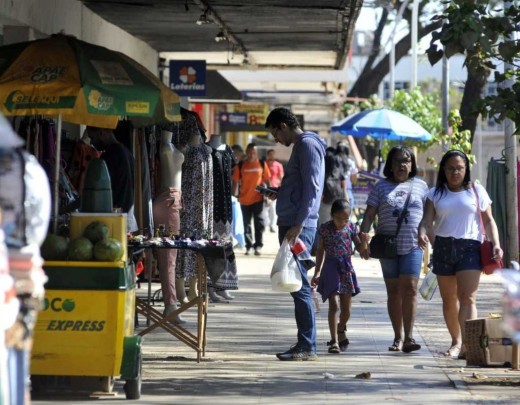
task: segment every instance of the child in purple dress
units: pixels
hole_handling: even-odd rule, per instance
[[[351,311],[351,298],[361,292],[351,260],[352,252],[352,241],[359,250],[362,242],[357,234],[356,226],[349,221],[351,210],[348,200],[338,199],[333,202],[331,209],[331,216],[332,220],[322,224],[319,228],[318,234],[319,238],[316,259],[315,274],[311,281],[312,286],[318,286],[317,290],[322,296],[323,301],[329,300],[329,307],[328,318],[331,340],[328,344],[328,353],[339,353],[347,348],[349,341],[346,336],[346,325],[349,319]],[[340,310],[338,323],[338,306]]]

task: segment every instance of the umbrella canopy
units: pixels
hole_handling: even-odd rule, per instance
[[[344,135],[351,135],[355,137],[364,137],[369,135],[373,138],[383,140],[394,140],[401,141],[405,139],[420,141],[428,141],[432,139],[432,135],[420,125],[410,118],[398,112],[384,108],[367,110],[352,115],[332,125],[330,130],[338,132]]]
[[[120,116],[134,117],[141,123],[156,123],[181,120],[179,97],[144,67],[122,53],[79,40],[74,37],[61,34],[57,34],[45,39],[12,44],[0,48],[0,109],[4,115],[42,115],[53,116],[62,115],[63,119],[69,122],[109,128],[115,128]]]

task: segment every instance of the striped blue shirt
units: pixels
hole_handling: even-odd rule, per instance
[[[377,208],[378,221],[376,234],[395,235],[397,228],[397,220],[402,211],[410,190],[410,179],[402,183],[395,183],[386,179],[383,179],[376,183],[369,195],[367,201],[367,205]],[[407,213],[404,218],[397,239],[397,251],[399,255],[409,254],[417,245],[418,233],[418,227],[423,215],[423,211],[424,205],[428,191],[428,186],[422,179],[415,178],[412,191],[408,205]]]

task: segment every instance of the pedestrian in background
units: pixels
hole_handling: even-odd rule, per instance
[[[287,147],[293,145],[290,158],[285,168],[285,174],[278,193],[270,193],[269,198],[277,200],[278,232],[280,245],[285,238],[292,245],[298,237],[310,251],[316,232],[319,206],[323,189],[324,175],[324,158],[326,143],[316,133],[302,130],[296,117],[289,109],[281,107],[271,111],[267,118],[265,125],[276,141]],[[291,293],[294,301],[296,324],[298,329],[297,338],[297,343],[285,352],[277,354],[278,359],[284,361],[301,361],[317,359],[316,350],[316,326],[310,284],[307,277],[307,270],[298,263],[302,281],[302,288],[298,291]]]
[[[238,144],[236,144],[231,147],[236,162],[237,163],[243,160],[245,155],[242,146]]]
[[[255,143],[250,143],[246,148],[246,158],[238,163],[234,168],[232,177],[234,194],[236,195],[238,190],[238,199],[240,203],[243,218],[246,244],[246,255],[250,255],[250,250],[254,248],[254,254],[260,256],[263,245],[263,233],[265,228],[263,212],[264,200],[263,195],[256,190],[257,186],[261,185],[265,186],[269,184],[270,173],[269,168],[265,162],[259,159]],[[251,223],[252,219],[254,224],[254,237]]]
[[[317,291],[321,294],[323,301],[329,300],[328,322],[331,340],[328,344],[328,353],[339,353],[346,350],[349,341],[346,335],[347,323],[350,317],[352,297],[358,294],[360,290],[351,259],[353,251],[352,246],[353,241],[358,251],[361,247],[361,242],[355,225],[350,222],[351,208],[349,202],[345,199],[338,199],[333,202],[330,213],[331,220],[320,225],[319,231],[315,273],[311,282],[311,286],[318,286]]]
[[[354,208],[354,203],[353,186],[357,181],[359,175],[359,171],[355,162],[350,156],[350,151],[348,146],[343,142],[337,142],[336,153],[342,165],[348,199],[352,208]]]
[[[266,162],[269,168],[270,174],[271,175],[269,181],[270,187],[274,188],[278,188],[284,175],[284,171],[283,166],[280,162],[276,160],[275,151],[274,149],[269,149],[266,154]],[[277,221],[276,210],[276,200],[268,200],[265,209],[266,218],[268,226],[269,226],[270,232],[275,233],[276,231],[275,226]]]
[[[452,340],[451,346],[444,354],[449,357],[464,359],[466,354],[465,337],[465,321],[477,318],[476,300],[481,271],[480,247],[483,231],[480,227],[479,211],[480,209],[483,221],[494,247],[494,255],[501,259],[503,254],[500,244],[497,227],[491,211],[491,201],[484,187],[471,181],[469,159],[463,151],[451,150],[446,152],[440,162],[436,186],[429,190],[425,206],[424,215],[419,227],[419,245],[424,249],[430,241],[433,245],[433,271],[437,276],[439,289],[443,304],[443,315]]]
[[[367,200],[367,206],[360,229],[363,242],[367,243],[370,238],[368,233],[376,215],[378,219],[376,234],[390,235],[394,236],[398,227],[398,221],[401,216],[401,226],[397,235],[397,256],[392,259],[379,259],[387,292],[387,307],[394,333],[394,342],[388,347],[389,351],[402,351],[407,353],[418,350],[422,347],[413,339],[413,329],[415,320],[417,303],[417,286],[422,265],[423,253],[417,244],[418,227],[422,218],[424,202],[428,188],[424,181],[416,178],[417,168],[415,155],[409,147],[401,145],[392,148],[388,154],[383,174],[385,178],[376,183]],[[360,253],[362,258],[368,259],[370,253],[368,249],[362,249]],[[407,199],[408,203],[405,210]]]

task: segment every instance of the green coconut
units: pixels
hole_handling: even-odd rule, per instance
[[[107,238],[109,233],[109,229],[107,225],[100,221],[93,221],[84,229],[83,236],[88,239],[94,244],[103,239]]]
[[[84,237],[80,237],[71,241],[69,244],[68,253],[69,260],[78,261],[88,261],[92,260],[93,256],[93,246],[92,242],[88,239]]]
[[[46,260],[66,260],[68,253],[68,245],[69,243],[67,238],[53,234],[48,234],[41,247],[41,253],[42,257]]]
[[[94,246],[94,258],[99,261],[115,261],[120,260],[123,253],[123,249],[122,245],[119,240],[112,238],[106,238],[97,242]]]

